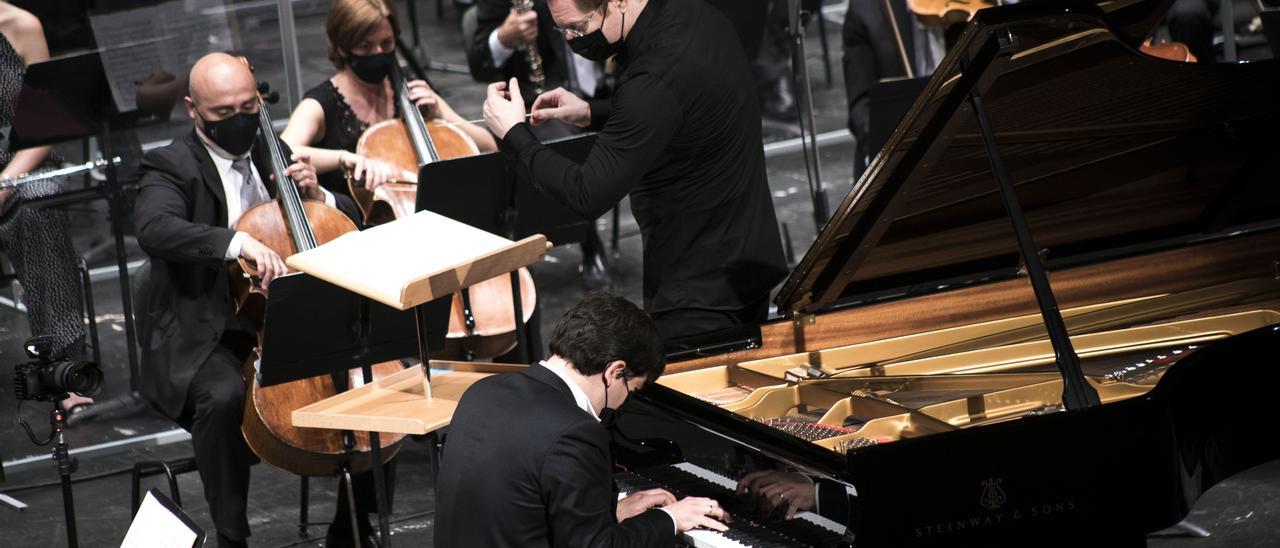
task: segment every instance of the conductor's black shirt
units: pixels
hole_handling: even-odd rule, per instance
[[[620,77],[612,100],[592,103],[592,125],[600,134],[584,163],[577,164],[539,144],[525,123],[512,128],[502,142],[528,169],[536,185],[584,217],[594,220],[630,192],[632,209],[641,231],[643,247],[645,309],[652,313],[687,308],[731,311],[762,300],[787,272],[765,170],[759,109],[753,80],[740,41],[725,16],[703,2],[687,0],[650,0],[629,32],[617,60]]]

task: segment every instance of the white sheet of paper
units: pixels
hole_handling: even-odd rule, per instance
[[[232,49],[231,35],[225,15],[208,13],[200,4],[208,4],[211,8],[214,3],[208,1],[195,3],[180,0],[165,2],[158,5],[119,11],[91,14],[89,20],[99,47],[103,49],[102,57],[112,95],[118,109],[122,111],[135,111],[138,83],[155,70],[163,69],[178,77],[185,75],[194,61],[204,54],[213,51]]]
[[[192,530],[176,515],[172,513],[153,496],[149,491],[143,501],[122,543],[120,548],[192,548],[197,538],[197,532]]]

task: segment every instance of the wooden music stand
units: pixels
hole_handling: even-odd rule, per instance
[[[427,331],[428,319],[425,304],[474,284],[537,262],[547,251],[546,237],[536,235],[514,242],[429,211],[421,212],[365,231],[348,233],[326,244],[287,258],[287,266],[398,310],[413,310],[418,327],[418,349],[421,363],[430,364]],[[372,382],[371,364],[362,364],[365,386],[304,407],[293,414],[295,426],[368,430],[372,448],[380,532],[384,546],[390,546],[383,473],[378,430],[400,432],[406,418],[422,433],[434,436],[434,431],[448,424],[461,392],[487,372],[455,370],[453,379],[440,382],[440,394],[433,396],[429,369],[409,369],[379,383]]]

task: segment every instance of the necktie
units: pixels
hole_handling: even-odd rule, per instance
[[[232,168],[242,176],[242,183],[240,188],[241,208],[241,212],[246,211],[255,205],[267,199],[268,195],[265,188],[259,180],[253,178],[248,158],[233,161]]]

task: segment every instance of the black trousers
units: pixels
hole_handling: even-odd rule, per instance
[[[211,516],[218,534],[227,539],[237,541],[249,538],[250,531],[246,513],[251,466],[259,461],[246,444],[241,429],[246,391],[241,371],[251,339],[232,332],[219,344],[193,377],[188,391],[186,405],[178,424],[191,433],[196,462]],[[372,470],[353,476],[357,512],[364,522],[368,513],[376,512]],[[340,482],[339,498],[333,523],[340,529],[349,527],[345,490]],[[394,461],[385,465],[389,501],[394,485]]]
[[[211,516],[218,533],[229,540],[244,540],[250,533],[246,512],[250,469],[257,459],[245,442],[241,430],[246,386],[241,375],[242,360],[227,344],[219,344],[193,377],[188,391],[186,406],[178,423],[191,433],[196,462]]]

